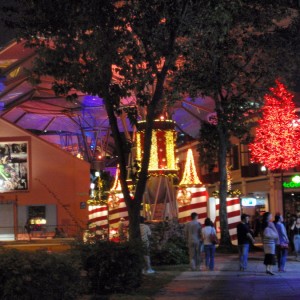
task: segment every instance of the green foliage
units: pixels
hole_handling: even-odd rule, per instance
[[[88,0],[68,1],[54,0],[50,1],[42,0],[35,1],[18,0],[13,10],[6,9],[5,19],[7,24],[16,29],[18,38],[25,40],[27,45],[35,49],[38,55],[35,60],[31,75],[37,83],[41,76],[47,75],[53,77],[52,89],[58,94],[66,96],[75,90],[91,95],[97,95],[102,98],[107,112],[116,151],[119,160],[121,185],[125,201],[128,205],[130,239],[139,239],[139,229],[134,220],[138,219],[139,210],[147,179],[151,145],[151,133],[155,117],[168,106],[169,98],[167,92],[169,78],[176,69],[176,60],[179,55],[178,39],[188,34],[192,20],[201,8],[202,1],[170,0],[157,0],[153,1],[143,0],[121,1],[117,0],[105,1]],[[147,120],[146,124],[143,159],[141,163],[141,169],[136,185],[134,201],[131,201],[130,191],[126,181],[128,148],[129,144],[123,141],[117,118],[120,108],[121,99],[132,95],[136,102],[137,106],[145,106],[146,113],[141,114]],[[134,110],[129,110],[130,122],[134,123],[138,113]]]
[[[175,265],[188,263],[188,251],[184,237],[183,229],[184,225],[179,223],[175,220],[171,220],[151,225],[152,236],[151,239],[151,251],[150,249],[151,263],[154,265],[170,265],[175,264]]]
[[[202,165],[207,165],[212,167],[213,168],[218,160],[218,153],[219,147],[218,134],[217,129],[215,125],[204,122],[202,122],[200,132],[199,145],[198,143],[197,150],[200,153],[199,162]]]
[[[296,13],[292,11],[288,4],[280,1],[264,1],[263,6],[261,1],[225,1],[209,2],[204,3],[201,12],[189,37],[182,45],[185,56],[185,62],[176,75],[173,85],[193,97],[200,97],[207,96],[211,97],[215,104],[215,111],[217,115],[217,122],[215,127],[208,125],[201,132],[201,142],[206,148],[200,152],[202,160],[216,160],[209,157],[212,153],[225,147],[227,152],[230,148],[230,138],[234,136],[249,143],[249,133],[253,118],[257,113],[262,103],[263,97],[276,78],[281,76],[293,84],[298,67],[294,60],[300,44],[295,33],[297,26],[292,20]],[[282,19],[290,26],[282,27]],[[281,20],[277,24],[275,20]],[[215,140],[212,142],[212,134]]]
[[[193,98],[200,97],[208,97],[213,102],[217,121],[215,126],[205,125],[201,133],[200,158],[209,165],[209,170],[213,168],[215,162],[218,161],[220,188],[220,207],[221,243],[230,243],[230,238],[227,219],[226,205],[227,183],[226,158],[231,146],[232,137],[238,137],[242,142],[250,140],[249,131],[260,107],[265,93],[277,77],[281,77],[288,81],[293,82],[299,69],[299,62],[296,63],[295,58],[299,50],[299,21],[293,20],[300,17],[298,13],[289,1],[250,1],[246,0],[236,1],[219,0],[203,2],[201,9],[188,38],[181,43],[184,60],[172,83],[174,87]]]
[[[9,299],[36,300],[41,299],[50,300],[75,299],[78,294],[79,272],[68,259],[65,255],[59,255],[49,254],[45,252],[20,252],[16,250],[8,250],[0,253],[0,299]]]
[[[119,243],[103,241],[97,241],[96,243],[79,245],[77,249],[80,253],[84,270],[87,272],[87,284],[90,293],[101,295],[122,292],[129,292],[140,286],[142,278],[141,273],[143,266],[142,248],[140,244],[130,243]]]

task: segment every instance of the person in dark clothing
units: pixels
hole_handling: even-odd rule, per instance
[[[237,226],[238,247],[239,255],[239,262],[240,270],[243,271],[247,269],[248,257],[250,243],[254,244],[255,242],[254,238],[252,236],[251,231],[249,225],[249,215],[245,214],[241,214],[241,221]]]
[[[277,257],[278,271],[281,272],[285,272],[285,266],[287,258],[288,253],[289,241],[287,234],[287,232],[283,222],[284,221],[282,216],[279,212],[275,215],[275,219],[274,223],[277,230],[279,239],[279,243],[277,244],[276,245],[276,253]]]
[[[260,212],[256,212],[254,222],[254,237],[258,237],[261,233],[261,217],[259,213]]]
[[[30,240],[31,242],[31,234],[32,226],[30,220],[31,222],[30,218],[28,218],[24,227],[28,235],[29,242]]]

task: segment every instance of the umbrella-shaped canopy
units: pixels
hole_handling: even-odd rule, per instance
[[[57,97],[52,89],[52,78],[44,76],[38,85],[32,85],[28,79],[28,74],[26,70],[31,68],[35,54],[33,49],[24,48],[24,44],[13,41],[0,51],[0,70],[3,75],[0,79],[0,116],[10,122],[37,135],[46,140],[76,154],[81,153],[88,161],[99,160],[105,157],[113,158],[115,154],[108,118],[101,98],[97,96],[86,95],[77,91],[78,99],[72,102],[62,97]],[[200,120],[206,119],[213,109],[213,100],[209,98],[200,98],[195,100],[187,99],[179,99],[171,111],[172,118],[176,123],[176,128],[180,134],[194,139],[198,137],[200,125]],[[132,129],[125,112],[118,117],[118,124],[120,129],[124,134],[124,139],[129,139]],[[136,105],[134,97],[122,99],[121,108]]]

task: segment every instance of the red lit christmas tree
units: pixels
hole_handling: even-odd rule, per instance
[[[256,129],[256,134],[254,142],[249,145],[251,156],[253,161],[264,164],[268,169],[273,170],[279,169],[284,170],[294,167],[300,164],[300,142],[299,125],[295,111],[295,106],[293,102],[293,96],[282,83],[276,81],[276,87],[270,89],[271,93],[266,94],[264,98],[265,102],[262,108],[262,118],[259,122],[259,125]]]

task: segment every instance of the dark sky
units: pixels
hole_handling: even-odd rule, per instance
[[[15,1],[9,0],[0,0],[0,46],[1,48],[7,43],[11,40],[13,39],[13,32],[4,26],[3,22],[3,18],[4,16],[1,10],[1,7],[4,5],[8,5],[13,3]]]

